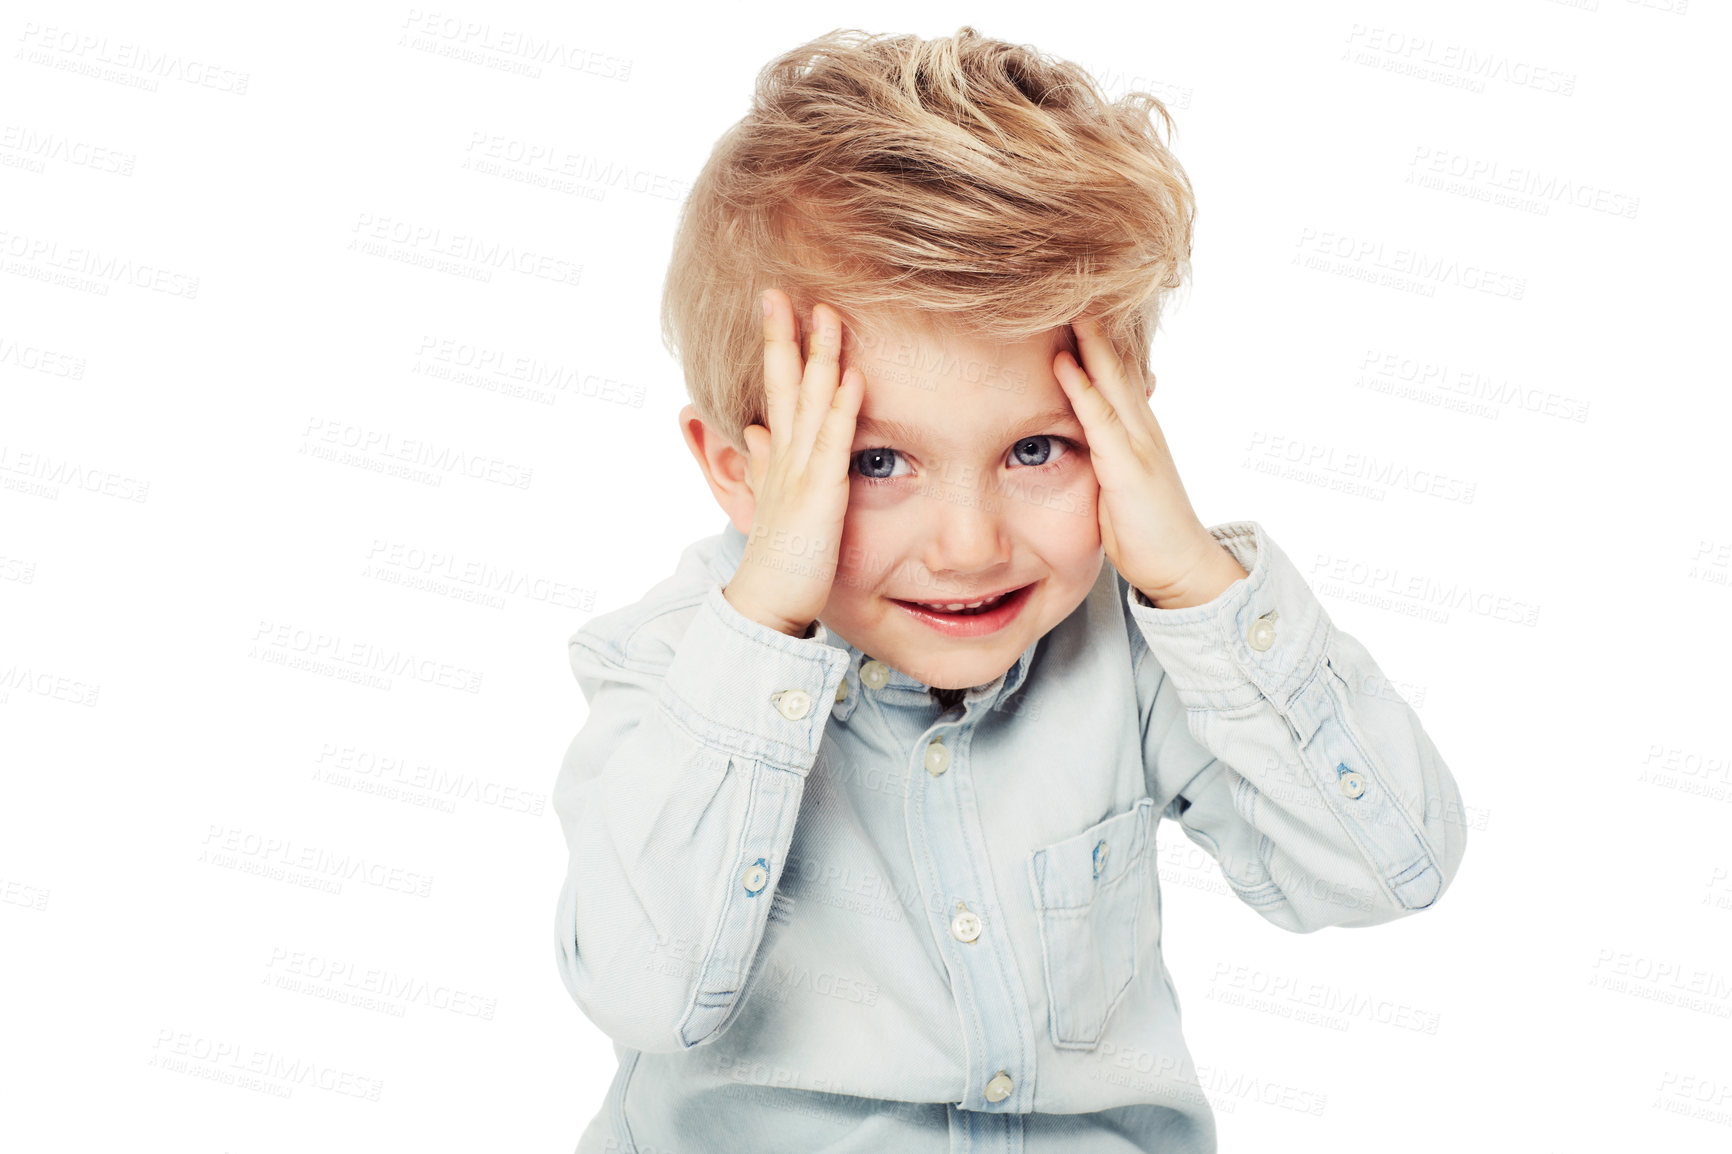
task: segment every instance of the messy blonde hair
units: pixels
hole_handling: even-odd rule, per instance
[[[1067,324],[1084,312],[1096,315],[1126,361],[1146,370],[1149,344],[1167,296],[1187,278],[1195,204],[1188,177],[1154,130],[1153,113],[1173,136],[1166,107],[1150,93],[1131,92],[1111,103],[1083,68],[964,28],[937,39],[834,30],[780,56],[759,71],[751,110],[719,138],[683,206],[662,296],[662,343],[681,360],[692,405],[705,422],[742,450],[744,426],[764,423],[762,316],[756,298],[768,286],[787,291],[806,332],[815,300],[833,306],[855,333],[880,332],[886,323],[1013,343]]]

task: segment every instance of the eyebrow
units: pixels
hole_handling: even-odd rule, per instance
[[[881,439],[890,444],[923,446],[925,434],[923,430],[906,422],[895,420],[882,420],[861,416],[856,419],[856,434]],[[1037,429],[1054,425],[1081,426],[1070,406],[1049,409],[1021,420],[1004,423],[996,431],[996,439],[1009,442],[1030,434]]]

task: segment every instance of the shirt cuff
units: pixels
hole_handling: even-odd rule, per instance
[[[1223,709],[1249,706],[1260,694],[1284,708],[1314,675],[1323,658],[1332,624],[1318,599],[1287,556],[1255,520],[1243,520],[1212,526],[1208,531],[1248,572],[1208,603],[1176,609],[1157,609],[1127,580],[1125,597],[1149,650],[1169,677],[1186,707]]]
[[[673,715],[700,737],[744,757],[758,759],[802,774],[813,765],[840,684],[850,663],[848,651],[828,644],[828,631],[815,622],[811,638],[795,638],[743,615],[723,595],[721,584],[710,585],[668,668],[661,700]]]

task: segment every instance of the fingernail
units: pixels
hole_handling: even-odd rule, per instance
[[[760,293],[760,298],[763,316],[767,318],[772,314],[772,304],[767,295],[767,290]]]

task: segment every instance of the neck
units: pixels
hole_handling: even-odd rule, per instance
[[[962,688],[954,689],[939,689],[935,688],[931,691],[941,705],[943,709],[947,711],[955,706],[961,701],[967,690]]]

